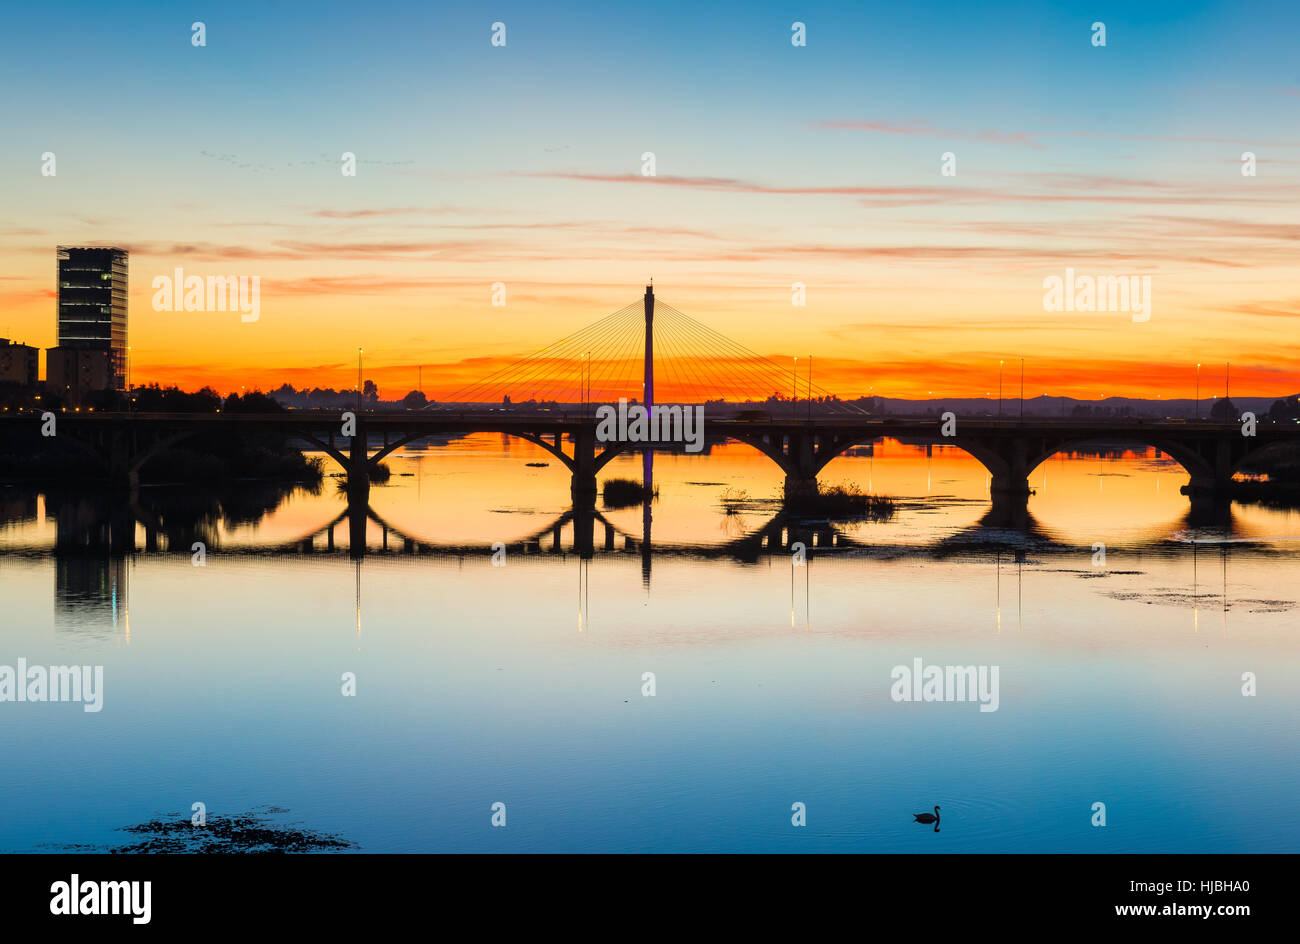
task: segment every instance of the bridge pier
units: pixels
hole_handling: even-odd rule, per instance
[[[819,487],[817,478],[818,466],[815,455],[815,441],[812,433],[792,432],[787,434],[788,448],[785,455],[786,461],[783,465],[785,469],[784,496],[786,500],[816,497]]]
[[[990,488],[991,494],[995,501],[999,499],[1027,499],[1031,491],[1028,482],[1027,475],[1006,473],[998,474],[992,474]]]
[[[1226,491],[1203,490],[1191,491],[1185,485],[1183,493],[1188,495],[1191,504],[1186,518],[1189,525],[1203,527],[1228,525],[1231,521],[1231,499]]]
[[[1029,476],[1037,462],[1031,460],[1031,454],[1039,444],[1031,444],[1024,436],[1017,436],[1001,440],[988,439],[972,444],[958,443],[983,463],[990,473],[990,492],[995,503],[1007,506],[1026,501],[1030,493]]]
[[[1192,500],[1193,505],[1210,506],[1227,500],[1231,490],[1233,471],[1239,458],[1233,455],[1233,441],[1221,439],[1208,448],[1202,447],[1200,467],[1184,462],[1185,466],[1193,465],[1189,470],[1190,480],[1180,491]]]
[[[816,475],[806,475],[798,473],[787,473],[784,482],[784,498],[788,501],[794,499],[815,497],[818,493],[819,485]]]
[[[1193,476],[1189,483],[1181,487],[1180,493],[1189,497],[1193,504],[1222,502],[1230,499],[1231,487],[1231,477],[1226,480],[1202,479]]]
[[[347,479],[346,483],[349,505],[359,503],[363,509],[368,503],[370,488],[368,448],[366,433],[359,419],[349,447],[349,459],[346,469]]]
[[[574,454],[571,481],[571,498],[575,509],[590,506],[594,508],[598,494],[596,475],[596,445],[595,430],[584,428],[573,435],[574,443]]]
[[[1000,528],[1018,531],[1027,531],[1031,523],[1028,506],[1028,490],[1021,492],[994,489],[991,494],[991,505],[989,510],[980,520],[980,526]]]

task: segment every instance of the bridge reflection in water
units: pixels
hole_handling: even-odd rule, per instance
[[[902,557],[981,559],[995,564],[993,621],[998,633],[1003,631],[1004,572],[1014,563],[1016,583],[1015,622],[1020,624],[1020,592],[1023,564],[1054,556],[1076,559],[1088,549],[1055,540],[1030,516],[1018,527],[1007,528],[991,510],[976,524],[943,540],[918,545],[878,544],[859,541],[827,521],[809,521],[781,508],[759,527],[717,544],[654,543],[648,530],[640,535],[627,533],[600,511],[584,505],[568,509],[543,528],[505,545],[439,542],[410,535],[366,505],[353,501],[321,527],[292,541],[261,545],[217,546],[212,529],[163,525],[159,515],[136,502],[125,506],[102,495],[24,495],[4,503],[5,521],[27,521],[45,513],[58,519],[54,552],[56,576],[55,630],[115,635],[123,643],[130,644],[129,578],[133,558],[142,555],[191,555],[194,542],[203,541],[207,551],[224,559],[334,554],[354,561],[356,632],[362,634],[362,562],[367,556],[392,559],[420,557],[447,559],[490,558],[503,547],[510,558],[577,563],[578,630],[586,630],[590,618],[589,591],[593,559],[637,557],[644,586],[649,590],[654,557],[725,560],[746,564],[783,557],[790,568],[790,627],[812,629],[813,563],[825,555],[852,565]],[[1194,631],[1200,629],[1200,560],[1220,557],[1222,592],[1209,593],[1227,621],[1228,541],[1208,550],[1193,543],[1181,553],[1190,553]],[[1185,528],[1204,526],[1190,511],[1179,523]],[[641,505],[643,527],[651,525],[650,502]],[[339,531],[347,532],[347,546],[342,546]],[[803,544],[803,555],[793,553],[795,544]]]
[[[373,554],[490,557],[499,545],[423,538],[385,517],[354,493],[340,493],[347,500],[331,520],[293,540],[221,546],[220,525],[252,524],[276,508],[293,489],[269,489],[259,498],[243,497],[243,507],[232,508],[226,499],[202,499],[199,508],[187,503],[182,512],[152,489],[146,502],[137,494],[125,501],[115,492],[58,490],[40,493],[44,514],[57,520],[54,554],[59,557],[86,553],[119,557],[140,553],[191,554],[200,543],[206,553],[271,554],[345,553],[357,559]],[[648,571],[653,554],[702,558],[727,558],[749,564],[771,554],[790,554],[795,543],[802,543],[808,552],[888,549],[936,552],[963,546],[1032,545],[1037,549],[1076,549],[1073,544],[1059,543],[1019,500],[1004,504],[994,499],[976,523],[948,537],[923,545],[888,545],[858,540],[843,528],[854,521],[835,522],[770,503],[770,517],[757,527],[722,542],[653,541],[653,501],[640,502],[641,533],[630,533],[589,502],[574,504],[543,527],[503,545],[509,555],[536,556],[641,555]],[[1212,527],[1233,528],[1232,504],[1228,501],[1191,503],[1174,526],[1181,529]],[[19,499],[14,488],[1,508],[4,523],[34,519],[39,493],[27,490]]]

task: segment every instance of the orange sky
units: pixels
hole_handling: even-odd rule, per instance
[[[1025,363],[1025,394],[1190,398],[1201,361],[1203,397],[1221,392],[1225,361],[1238,395],[1279,396],[1300,392],[1297,270],[1300,101],[1287,34],[1260,19],[1195,11],[1113,23],[1116,46],[1101,50],[1061,11],[993,18],[957,4],[938,22],[905,6],[887,12],[839,10],[808,49],[796,49],[765,20],[691,10],[699,28],[687,37],[669,21],[638,22],[632,46],[617,19],[519,11],[521,43],[504,51],[455,33],[433,58],[420,31],[376,21],[383,43],[351,45],[355,22],[323,9],[317,37],[358,66],[334,75],[313,45],[296,43],[297,19],[268,7],[265,30],[226,36],[219,51],[162,45],[158,17],[127,10],[112,24],[126,62],[105,104],[81,93],[100,78],[89,54],[98,38],[32,15],[19,57],[59,63],[47,82],[17,71],[0,177],[0,335],[44,347],[55,344],[55,246],[112,245],[130,249],[131,381],[220,389],[354,385],[357,348],[386,399],[417,387],[438,398],[636,301],[652,276],[660,299],[780,365],[813,362],[815,384],[845,397],[996,396],[998,362]],[[1150,277],[1151,316],[1044,310],[1044,280],[1070,270],[1089,276]],[[260,317],[247,323],[234,311],[157,311],[152,281],[180,269],[187,275],[259,278]],[[660,372],[658,399],[674,396],[670,373],[708,375],[687,352]],[[860,42],[880,29],[895,37],[864,57]],[[699,18],[733,39],[721,50]],[[58,155],[57,175],[42,174],[44,154]],[[561,370],[575,387],[580,365]]]

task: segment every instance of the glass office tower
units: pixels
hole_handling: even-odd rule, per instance
[[[58,251],[58,345],[63,349],[107,351],[112,388],[121,391],[126,387],[128,251],[115,248],[84,248],[59,246]]]

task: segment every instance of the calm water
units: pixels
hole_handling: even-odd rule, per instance
[[[1300,844],[1298,589],[1300,585],[1300,513],[1239,505],[1208,522],[1190,518],[1180,469],[1155,453],[1054,458],[1035,472],[1026,528],[990,525],[985,472],[959,451],[878,444],[874,455],[836,459],[821,477],[898,498],[892,519],[809,531],[809,566],[795,567],[769,505],[782,479],[772,463],[740,445],[699,457],[658,457],[648,554],[641,507],[601,512],[590,562],[574,554],[566,472],[529,443],[482,436],[393,456],[391,484],[373,489],[365,560],[349,557],[345,503],[331,478],[318,495],[296,492],[259,519],[256,500],[225,499],[240,521],[212,511],[155,539],[136,523],[134,556],[55,549],[107,532],[102,510],[87,498],[0,487],[0,663],[104,665],[104,709],[95,715],[74,704],[0,703],[0,850],[123,845],[126,825],[189,817],[192,802],[206,802],[210,819],[273,807],[272,820],[348,839],[361,851],[1295,851]],[[974,702],[893,702],[890,670],[919,658],[927,665],[999,666],[999,710],[981,713]],[[910,820],[940,804],[940,833]],[[637,476],[640,461],[623,457],[605,474]],[[209,545],[205,567],[191,564],[190,537]],[[492,803],[506,803],[507,828],[490,827]],[[1258,696],[1242,697],[1242,673],[1257,673]],[[807,827],[790,825],[795,801],[807,804]],[[166,492],[145,489],[142,505],[166,506]],[[341,695],[342,673],[356,673],[357,696]],[[1106,828],[1091,826],[1093,803],[1106,803]],[[641,696],[645,672],[655,673],[656,696]],[[506,544],[505,566],[492,566],[493,543]],[[766,527],[776,550],[759,548]]]

